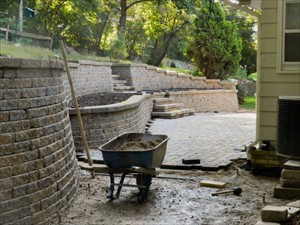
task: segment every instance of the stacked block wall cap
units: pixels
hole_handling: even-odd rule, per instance
[[[188,75],[186,76],[189,76],[191,80],[203,80],[203,81],[207,80],[206,77],[196,77]]]
[[[87,65],[102,66],[112,66],[112,63],[106,62],[98,62],[94,61],[82,60],[73,60],[75,61],[70,60],[72,61],[68,61],[72,63],[77,63],[81,65]]]
[[[169,92],[170,97],[171,96],[187,95],[191,95],[208,94],[225,93],[235,93],[238,91],[236,90],[226,90],[222,89],[208,90],[203,90],[191,89],[193,90],[185,91]]]
[[[206,79],[205,82],[210,83],[219,83],[222,82],[218,79]]]
[[[137,64],[132,63],[134,64],[128,63],[113,63],[112,65],[115,67],[143,67],[147,68],[150,67],[146,64],[141,64],[135,63]],[[154,68],[156,68],[155,66]]]
[[[64,65],[63,61],[56,59],[34,59],[14,58],[7,58],[3,57],[5,58],[0,58],[0,68],[43,68],[60,69],[64,69]]]
[[[144,93],[141,95],[134,95],[132,96],[128,99],[122,102],[117,103],[108,105],[97,106],[93,106],[80,108],[81,113],[84,114],[94,113],[98,113],[115,112],[122,111],[139,106],[142,101],[148,96],[148,95]],[[71,115],[75,115],[76,113],[75,109],[73,108],[69,108],[69,114]]]

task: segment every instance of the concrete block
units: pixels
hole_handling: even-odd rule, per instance
[[[281,207],[268,205],[263,208],[261,212],[261,217],[262,221],[267,222],[284,222],[287,220],[288,216],[288,211],[286,207]]]
[[[274,188],[274,194],[273,194],[275,198],[282,198],[287,199],[300,198],[300,188],[293,188],[287,187],[283,187],[279,185],[278,186]]]
[[[297,180],[293,179],[284,179],[280,178],[280,185],[283,187],[298,188],[300,188],[300,179]]]
[[[268,222],[259,221],[254,225],[280,225],[280,223]]]
[[[281,173],[281,178],[285,179],[289,179],[300,180],[300,170],[284,169],[283,169]]]
[[[287,206],[292,207],[300,208],[300,200],[296,200],[298,201],[294,201],[292,202],[287,204]]]
[[[300,210],[300,209],[296,207],[282,206],[284,207],[288,210],[288,214],[291,215],[298,213]]]
[[[287,169],[298,170],[300,169],[300,161],[298,160],[288,160],[287,162],[283,164],[283,168]]]

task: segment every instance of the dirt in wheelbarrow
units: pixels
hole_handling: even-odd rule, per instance
[[[282,206],[294,200],[275,199],[272,192],[279,182],[279,178],[275,177],[258,176],[254,176],[251,172],[240,169],[238,163],[234,163],[231,167],[225,170],[220,170],[216,172],[167,170],[159,170],[159,175],[153,179],[147,199],[142,203],[137,203],[138,193],[138,188],[123,187],[119,198],[111,201],[106,197],[106,191],[109,185],[109,177],[105,174],[96,174],[96,178],[92,179],[89,173],[80,170],[80,180],[77,192],[70,204],[50,223],[52,224],[68,224],[81,225],[86,224],[113,225],[117,224],[132,225],[170,225],[192,224],[209,225],[255,225],[260,219],[260,213],[262,208],[267,205]],[[239,196],[231,194],[225,194],[212,197],[212,193],[221,189],[200,186],[199,182],[205,179],[226,182],[226,190],[235,187],[241,187],[243,191]],[[299,215],[293,222],[282,223],[282,225],[300,225]],[[126,178],[124,183],[135,184],[135,178]]]
[[[162,142],[162,140],[154,140],[150,141],[138,139],[139,140],[130,140],[132,139],[124,141],[121,145],[114,149],[112,150],[121,151],[144,151],[149,150],[155,148],[158,144]]]

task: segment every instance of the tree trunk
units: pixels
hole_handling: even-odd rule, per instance
[[[99,55],[102,56],[103,54],[102,48],[101,50],[100,47],[101,43],[105,28],[109,19],[108,15],[103,22],[102,27],[99,23],[99,26],[101,26],[99,30],[97,43],[95,44],[97,45],[96,48],[98,50],[96,50],[98,57]]]
[[[19,0],[19,7],[18,22],[18,30],[22,32],[23,30],[23,0]]]
[[[171,40],[175,37],[175,33],[173,32],[171,32],[171,33],[167,35],[167,39],[165,43],[164,42],[163,50],[159,57],[157,57],[157,59],[154,65],[155,66],[159,66],[166,55],[169,47],[170,45]]]
[[[120,0],[120,16],[118,28],[118,32],[124,32],[125,30],[126,25],[127,9],[127,0]]]
[[[147,64],[151,65],[155,65],[155,59],[158,49],[158,41],[156,38],[154,46],[149,59],[147,62]]]

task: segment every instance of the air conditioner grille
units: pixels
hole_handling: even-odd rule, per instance
[[[300,97],[287,96],[285,97],[280,97],[278,101],[278,107],[277,130],[277,146],[276,148],[277,154],[291,158],[300,158]]]

